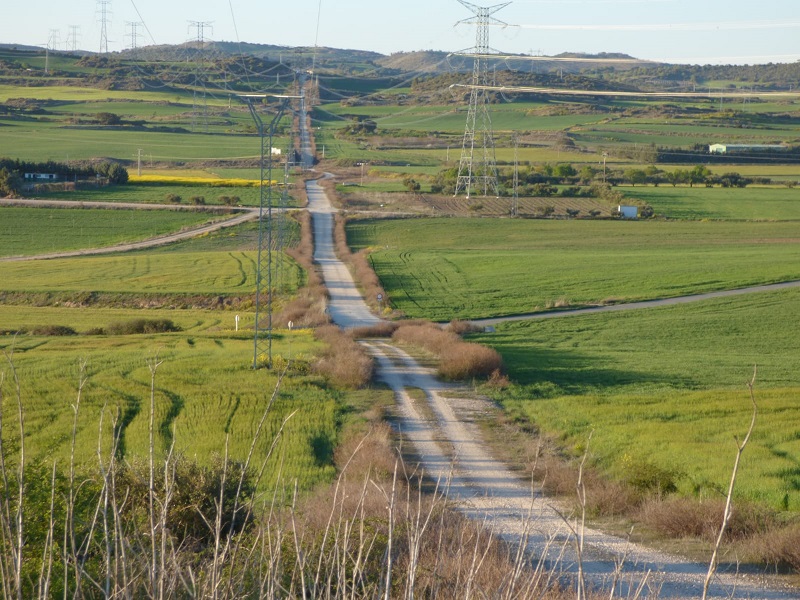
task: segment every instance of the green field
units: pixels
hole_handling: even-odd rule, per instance
[[[444,321],[526,313],[557,306],[573,306],[668,297],[796,279],[800,279],[800,243],[795,222],[762,223],[663,221],[623,222],[619,221],[511,220],[463,219],[440,219],[379,221],[353,221],[347,226],[350,243],[354,248],[375,247],[371,260],[394,306],[408,315]]]
[[[115,419],[125,458],[146,455],[148,439],[150,373],[146,362],[156,357],[163,363],[157,372],[155,409],[157,450],[161,455],[174,440],[176,451],[204,463],[224,454],[227,441],[231,459],[243,460],[276,382],[276,372],[252,369],[253,343],[250,332],[234,333],[233,314],[210,311],[142,311],[102,309],[91,310],[0,306],[1,329],[60,324],[82,331],[136,318],[171,319],[184,330],[177,333],[119,336],[86,335],[55,337],[0,335],[0,348],[11,355],[20,381],[26,424],[27,459],[51,464],[55,458],[63,464],[67,457],[80,362],[85,362],[89,379],[83,394],[78,428],[76,453],[79,463],[95,463],[102,414],[102,440],[106,449]],[[317,377],[292,376],[285,380],[258,447],[262,457],[285,418],[292,414],[263,484],[269,490],[281,472],[286,479],[284,483],[291,488],[296,477],[303,491],[332,477],[331,451],[336,441],[341,406],[335,395],[323,388]],[[273,355],[305,361],[318,346],[307,330],[276,334]],[[16,401],[9,383],[10,365],[4,355],[0,371],[5,374],[3,414],[16,414]],[[246,320],[240,325],[252,327]]]
[[[123,242],[142,240],[219,219],[218,215],[196,212],[115,210],[91,209],[56,209],[44,208],[0,207],[0,256],[30,255],[85,248],[108,246]]]
[[[522,384],[498,396],[510,413],[522,415],[579,453],[592,432],[591,455],[612,474],[625,479],[633,465],[648,464],[677,473],[679,489],[688,494],[718,497],[727,485],[735,453],[734,435],[742,436],[750,422],[751,407],[746,386],[757,364],[756,395],[760,411],[755,436],[746,452],[737,488],[739,496],[764,501],[773,507],[800,510],[800,413],[798,406],[800,361],[793,324],[800,308],[800,291],[794,290],[630,312],[501,324],[496,333],[478,335],[472,339],[491,345],[502,353],[512,379]]]
[[[800,221],[800,188],[791,189],[783,187],[769,188],[758,187],[738,188],[674,187],[669,186],[649,187],[626,187],[619,188],[628,198],[640,201],[651,205],[658,216],[674,219],[702,219],[764,221]]]

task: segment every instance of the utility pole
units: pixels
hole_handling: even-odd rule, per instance
[[[137,172],[138,176],[142,175],[141,165],[142,157],[142,149],[138,149],[137,166]]]
[[[111,13],[111,0],[97,0],[97,10],[101,27],[100,49],[100,53],[108,53],[108,25]]]
[[[491,189],[495,195],[499,195],[495,150],[491,120],[488,108],[489,95],[487,91],[488,83],[488,71],[485,57],[490,51],[488,35],[490,25],[507,25],[492,16],[511,2],[488,7],[481,7],[463,0],[458,1],[474,13],[474,17],[459,22],[476,26],[476,42],[473,52],[473,73],[468,112],[455,191],[456,196],[463,191],[468,199],[476,185],[486,197]]]

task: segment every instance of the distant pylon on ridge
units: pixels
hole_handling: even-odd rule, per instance
[[[474,17],[458,22],[476,25],[476,44],[473,50],[473,74],[469,105],[455,192],[456,196],[463,191],[469,199],[474,187],[480,190],[485,197],[491,189],[495,195],[499,195],[495,150],[491,120],[488,108],[488,93],[485,87],[489,84],[486,57],[490,52],[488,31],[490,25],[506,26],[505,23],[491,16],[512,2],[508,2],[488,7],[482,7],[463,0],[457,0],[464,6],[474,13]],[[476,136],[479,146],[476,150]],[[478,123],[480,123],[480,132],[478,132]]]
[[[101,30],[100,49],[100,53],[107,54],[108,52],[108,21],[110,17],[110,10],[111,0],[97,0],[97,9],[99,13],[99,17]]]

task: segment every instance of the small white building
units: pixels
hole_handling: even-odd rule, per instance
[[[617,210],[621,218],[626,219],[638,219],[638,206],[631,206],[619,205]]]

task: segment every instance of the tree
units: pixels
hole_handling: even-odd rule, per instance
[[[641,169],[633,168],[625,171],[625,177],[634,187],[637,183],[640,184],[645,184],[648,178],[646,172]]]
[[[106,112],[100,112],[95,115],[96,120],[100,125],[113,126],[120,125],[122,121],[120,117],[114,113]]]
[[[558,178],[563,179],[576,176],[577,172],[574,167],[570,164],[558,164],[553,171],[553,175]]]
[[[0,169],[0,195],[6,197],[12,197],[17,195],[21,191],[22,185],[22,179],[17,171],[8,170],[8,169],[4,167]]]
[[[412,178],[407,176],[403,181],[404,186],[412,193],[418,193],[421,189],[421,184]]]
[[[706,167],[702,165],[696,165],[688,174],[688,182],[691,188],[695,184],[705,183],[706,179],[711,176],[710,170]]]

